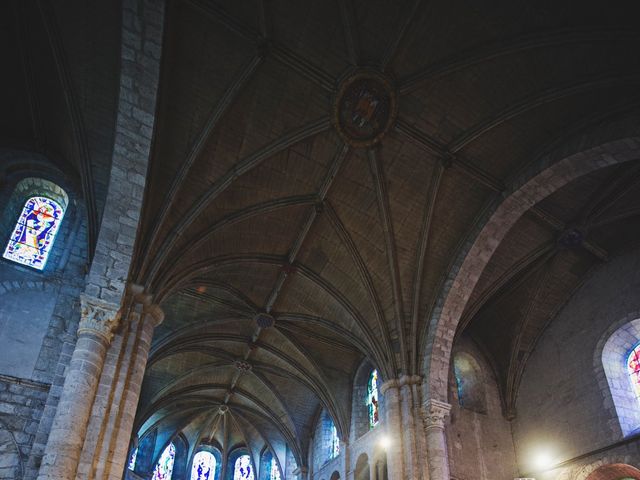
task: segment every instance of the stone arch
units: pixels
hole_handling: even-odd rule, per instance
[[[640,158],[640,137],[634,136],[611,141],[586,149],[573,148],[573,153],[555,161],[563,152],[545,156],[520,175],[502,197],[497,199],[484,211],[483,216],[458,254],[449,276],[439,297],[427,330],[424,351],[424,366],[425,380],[423,386],[424,398],[443,402],[447,402],[447,388],[449,367],[455,332],[466,305],[482,273],[501,241],[522,215],[537,203],[573,180],[596,170]],[[584,137],[576,142],[585,142]]]
[[[640,470],[629,465],[623,464],[611,464],[609,465],[605,465],[598,468],[588,476],[585,480],[625,480],[630,479],[640,480]]]
[[[374,454],[372,462],[372,474],[373,480],[388,480],[388,474],[387,453],[385,449],[381,448],[377,448]]]
[[[356,464],[354,476],[354,480],[370,480],[370,469],[369,464],[368,457],[366,453],[362,453],[358,458]]]

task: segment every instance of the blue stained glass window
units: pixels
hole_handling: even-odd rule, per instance
[[[379,423],[379,405],[378,382],[378,375],[377,370],[373,370],[369,378],[367,389],[367,396],[366,401],[368,409],[369,421],[369,428],[372,429]]]
[[[269,480],[281,480],[280,473],[275,457],[272,457],[271,461],[270,472]]]
[[[49,254],[60,224],[64,215],[64,209],[55,201],[45,197],[31,197],[26,202],[3,255],[7,259],[40,270],[44,269]]]
[[[136,470],[135,469],[136,459],[137,459],[138,447],[136,447],[132,452],[129,460],[128,469],[132,471]]]
[[[165,449],[162,454],[155,468],[153,473],[152,480],[171,480],[173,469],[175,457],[175,447],[173,443],[170,443]]]
[[[217,464],[215,456],[211,453],[206,451],[200,451],[194,456],[191,476],[191,480],[215,480],[215,473]]]
[[[251,461],[249,455],[240,455],[235,462],[233,480],[254,480],[253,467],[252,469]]]
[[[331,429],[331,443],[330,458],[334,458],[338,456],[340,453],[340,443],[335,425],[332,422]]]

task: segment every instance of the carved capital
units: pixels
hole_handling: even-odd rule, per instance
[[[144,314],[148,315],[151,317],[154,328],[160,325],[164,319],[164,313],[162,309],[156,304],[153,304],[144,306]]]
[[[385,395],[388,390],[393,389],[398,389],[400,385],[399,384],[398,379],[391,379],[381,384],[379,388],[382,395]]]
[[[425,423],[427,429],[432,428],[437,428],[444,429],[448,417],[451,409],[451,405],[447,403],[431,399],[426,402],[423,406],[423,415]]]
[[[108,345],[113,337],[113,333],[120,323],[121,313],[118,305],[90,296],[83,294],[81,296],[81,317],[78,330],[78,335],[87,334],[97,335],[105,339]]]

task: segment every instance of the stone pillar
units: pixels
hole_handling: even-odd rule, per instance
[[[423,413],[425,425],[428,467],[429,475],[429,480],[450,480],[449,463],[445,427],[446,421],[449,415],[451,405],[447,403],[431,399],[426,402],[423,406]]]
[[[71,480],[75,478],[77,468],[97,387],[107,350],[119,321],[118,306],[86,295],[81,295],[82,311],[78,332],[78,340],[71,359],[38,476],[38,480]]]
[[[122,397],[120,401],[120,413],[111,437],[109,448],[105,453],[111,454],[102,472],[99,468],[96,477],[100,479],[120,480],[128,460],[128,450],[144,376],[154,330],[164,320],[164,313],[157,305],[153,304],[144,307],[141,315],[133,354],[128,363],[127,379]]]
[[[416,480],[424,478],[419,467],[419,453],[417,436],[419,429],[420,416],[416,416],[416,406],[420,406],[416,392],[416,385],[421,384],[421,377],[417,376],[403,376],[399,379],[400,399],[400,403],[402,419],[401,430],[403,438],[404,469],[406,477]]]
[[[387,448],[387,463],[389,480],[405,480],[403,452],[402,417],[400,405],[400,396],[399,383],[395,378],[384,383],[380,387],[380,392],[384,397],[385,419],[385,429],[389,439],[389,444]]]
[[[293,472],[295,476],[296,480],[307,480],[308,478],[308,468],[304,466],[296,468]]]

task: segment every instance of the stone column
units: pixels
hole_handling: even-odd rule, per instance
[[[445,427],[446,421],[449,415],[451,405],[447,403],[431,399],[426,402],[423,406],[423,414],[425,423],[427,454],[429,476],[429,480],[450,480],[449,463]]]
[[[417,435],[419,428],[420,415],[416,418],[416,405],[420,406],[418,399],[415,395],[416,385],[421,384],[422,379],[418,376],[403,376],[399,379],[400,399],[400,403],[402,419],[401,430],[403,437],[404,468],[406,477],[416,480],[423,479],[422,473],[419,467],[419,459],[417,439]]]
[[[390,480],[405,480],[403,452],[402,417],[400,406],[400,398],[399,383],[395,378],[384,383],[380,387],[380,392],[384,397],[385,419],[385,429],[389,439],[389,445],[387,448],[387,457],[388,475]]]
[[[118,306],[87,295],[81,295],[82,312],[78,330],[78,339],[70,362],[38,476],[38,480],[71,480],[75,478],[77,468],[97,387],[107,350],[119,321]]]
[[[107,453],[111,454],[102,472],[98,468],[98,473],[96,477],[101,479],[120,480],[128,460],[128,450],[138,403],[154,330],[164,320],[164,314],[158,305],[153,304],[145,306],[142,312],[138,329],[134,353],[129,360],[128,377],[120,403],[120,414],[111,437]]]

